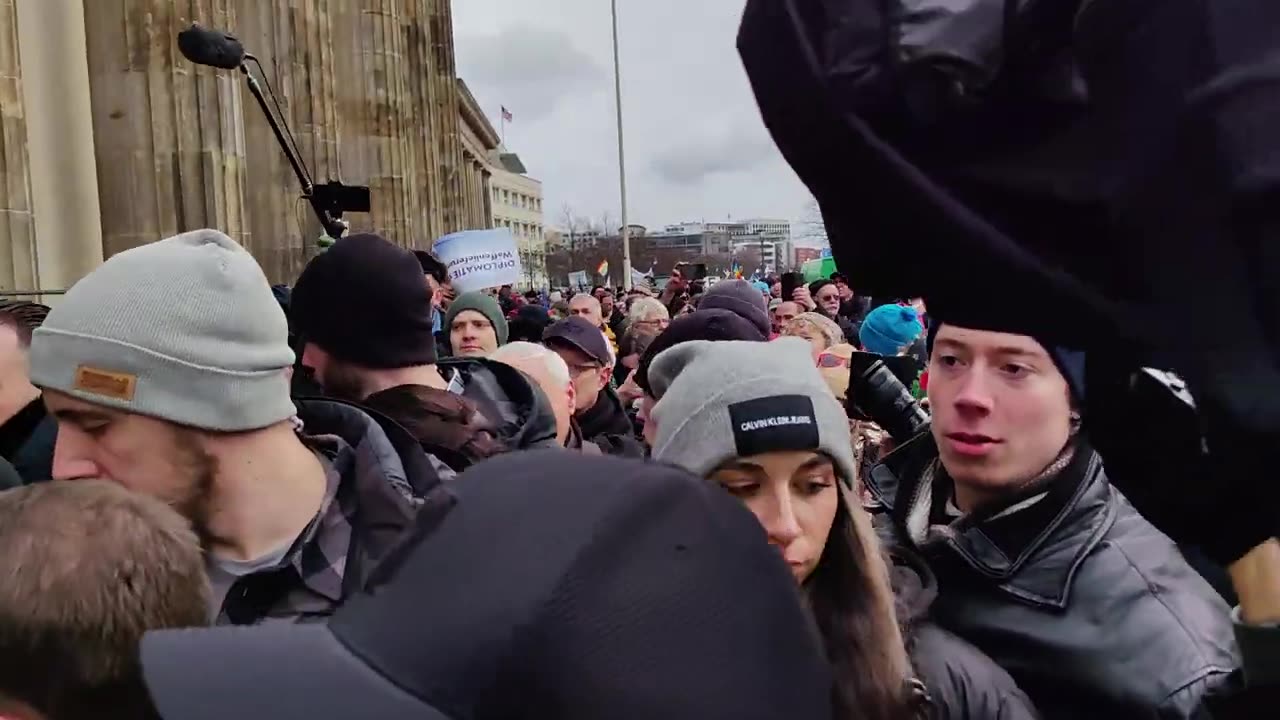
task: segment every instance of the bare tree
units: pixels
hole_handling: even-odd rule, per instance
[[[801,240],[810,245],[828,245],[828,238],[826,229],[817,200],[811,198],[806,205],[802,219],[797,225],[797,231],[796,240]]]
[[[599,221],[599,229],[601,236],[606,236],[611,237],[620,234],[620,227],[616,224],[610,211],[607,210],[602,212]]]
[[[572,240],[585,229],[588,223],[584,218],[576,214],[570,205],[567,203],[562,206],[560,213],[559,223],[564,234],[567,240]]]

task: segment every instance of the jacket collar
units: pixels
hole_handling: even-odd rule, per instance
[[[1059,608],[1065,607],[1076,571],[1114,522],[1116,512],[1113,492],[1103,473],[1101,461],[1091,448],[1081,441],[1072,460],[1058,476],[1034,492],[1045,494],[1037,502],[1009,514],[996,514],[1028,498],[1010,497],[1002,506],[949,522],[931,509],[920,507],[927,496],[946,499],[952,493],[951,481],[939,467],[935,474],[928,471],[939,456],[931,433],[924,433],[895,451],[871,471],[867,488],[888,510],[898,536],[910,545],[905,522],[912,512],[929,512],[934,529],[918,549],[943,565],[952,560],[994,583],[1002,591],[1029,604]],[[932,492],[924,492],[924,479],[932,477]]]
[[[352,565],[356,565],[355,580],[372,568],[372,562],[386,552],[414,519],[423,513],[446,513],[455,500],[444,482],[455,475],[446,465],[424,451],[416,438],[392,420],[375,412],[335,400],[299,400],[295,401],[303,425],[304,439],[328,457],[341,477],[338,499],[346,509],[354,528],[351,552],[347,556],[347,573],[352,574]]]
[[[596,401],[591,407],[576,418],[585,436],[589,438],[607,434],[630,434],[633,428],[619,397],[611,387],[605,386],[599,393]]]

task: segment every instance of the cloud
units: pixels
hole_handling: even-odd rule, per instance
[[[456,43],[459,67],[465,70],[464,80],[473,85],[485,87],[521,120],[535,121],[553,112],[562,101],[607,89],[610,74],[591,57],[577,47],[568,32],[518,25],[508,27],[495,34],[460,38]]]
[[[629,220],[653,227],[700,218],[751,217],[799,218],[809,194],[770,141],[734,46],[743,0],[647,0],[618,3],[626,152]],[[570,206],[579,214],[597,218],[604,212],[620,215],[610,4],[602,0],[462,0],[453,2],[458,70],[496,127],[500,105],[508,107],[516,119],[505,127],[507,148],[519,154],[533,176],[542,181],[548,226],[559,222],[559,208]]]
[[[706,133],[701,136],[682,138],[653,155],[650,167],[662,181],[682,185],[698,184],[707,180],[713,175],[746,172],[761,166],[775,157],[778,152],[766,136],[756,132],[742,130],[737,132]]]

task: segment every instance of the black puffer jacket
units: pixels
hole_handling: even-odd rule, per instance
[[[929,717],[933,720],[1036,720],[1040,716],[1033,704],[1008,673],[973,645],[934,623],[930,617],[930,611],[938,592],[936,579],[921,558],[906,550],[896,550],[891,553],[892,566],[891,575],[899,621],[916,676],[925,685],[930,701]]]
[[[556,436],[556,420],[548,399],[523,373],[511,366],[482,358],[459,357],[440,360],[437,365],[443,378],[451,379],[455,371],[459,373],[463,384],[462,396],[472,402],[494,428],[499,441],[510,450],[557,447]]]
[[[638,458],[645,458],[645,447],[634,435],[634,426],[620,399],[612,388],[608,387],[601,390],[596,402],[589,410],[575,417],[582,439],[597,445],[607,455]]]
[[[926,432],[893,453],[871,471],[867,488],[889,513],[897,539],[919,551],[938,578],[940,591],[931,613],[939,625],[970,641],[1008,671],[1046,717],[1195,718],[1206,695],[1231,683],[1230,676],[1239,663],[1226,604],[1185,561],[1171,541],[1142,518],[1108,482],[1097,454],[1081,442],[1066,469],[1035,492],[1045,492],[1038,500],[1012,513],[965,517],[948,524],[943,508],[951,495],[951,481],[940,468],[932,435]]]

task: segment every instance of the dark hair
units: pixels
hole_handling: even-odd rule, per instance
[[[414,250],[413,253],[417,258],[424,274],[431,276],[438,284],[445,284],[448,280],[448,273],[447,268],[441,261],[428,251],[422,250]]]
[[[918,716],[919,699],[913,692],[911,681],[912,670],[897,616],[886,560],[867,514],[846,502],[842,485],[837,483],[841,495],[834,523],[817,566],[805,583],[804,589],[824,643],[834,673],[833,699],[835,719],[904,720]]]
[[[0,301],[0,325],[9,326],[17,335],[22,348],[29,348],[34,330],[42,325],[50,310],[48,306],[27,301],[15,300]]]
[[[104,481],[46,482],[0,493],[0,578],[0,696],[24,703],[51,720],[109,719],[140,720],[159,718],[145,687],[139,657],[139,642],[148,630],[208,625],[210,591],[199,541],[185,519],[162,502]]]

